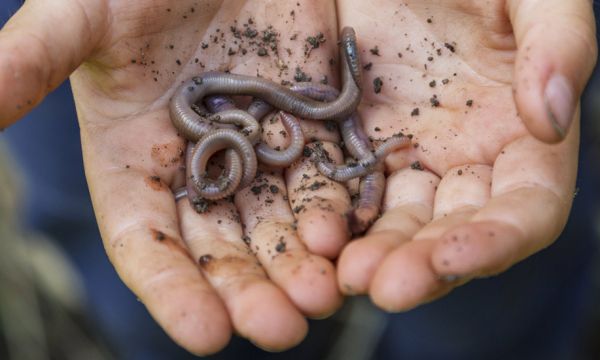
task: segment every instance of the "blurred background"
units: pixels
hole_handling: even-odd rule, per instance
[[[0,310],[0,359],[188,359],[195,358],[177,347],[151,319],[144,307],[120,281],[105,255],[93,214],[83,171],[78,129],[70,87],[66,82],[29,115],[0,135]],[[374,309],[366,298],[353,299],[331,319],[312,322],[309,337],[297,348],[277,354],[263,352],[244,340],[235,337],[227,349],[210,359],[425,359],[600,359],[600,210],[600,73],[596,71],[582,99],[582,139],[577,193],[569,223],[564,233],[556,243],[497,277],[474,281],[440,300],[403,314],[389,315]],[[22,1],[2,0],[0,7],[0,27],[16,10]]]

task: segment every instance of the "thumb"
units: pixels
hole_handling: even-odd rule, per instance
[[[514,82],[515,100],[521,117],[532,135],[545,142],[557,142],[563,139],[570,128],[580,96],[590,76],[596,62],[597,50],[595,35],[595,22],[593,13],[592,0],[508,0],[507,6],[517,43],[517,53]]]
[[[28,112],[50,92],[63,82],[83,61],[92,51],[103,35],[107,26],[107,2],[95,0],[28,0],[0,31],[0,129],[9,125]]]

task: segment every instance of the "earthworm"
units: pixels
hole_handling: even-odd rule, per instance
[[[254,98],[251,102],[248,107],[247,112],[251,115],[256,119],[261,119],[269,113],[273,108],[272,106],[259,98]]]
[[[207,119],[192,110],[192,105],[210,94],[248,95],[260,98],[274,107],[302,118],[325,120],[343,119],[350,115],[357,107],[361,97],[360,80],[360,73],[361,69],[358,56],[355,34],[352,28],[347,27],[342,30],[341,38],[342,52],[342,90],[335,100],[327,103],[311,99],[295,93],[288,88],[265,79],[228,73],[208,72],[193,78],[182,85],[176,90],[170,103],[170,109],[171,119],[174,125],[182,135],[189,139],[196,137],[198,124],[206,123]]]
[[[206,134],[201,141],[197,143],[192,151],[192,155],[189,163],[190,179],[195,185],[194,189],[198,194],[199,197],[210,200],[215,200],[224,198],[234,193],[240,187],[249,185],[253,180],[256,174],[257,168],[257,162],[255,153],[253,147],[243,135],[236,131],[231,129],[215,129]],[[206,174],[208,161],[216,152],[225,149],[231,149],[235,151],[226,151],[225,174],[221,174],[216,181],[209,179]],[[241,158],[236,161],[235,157]]]
[[[239,185],[248,185],[253,179],[256,172],[256,156],[250,143],[258,141],[258,128],[256,118],[245,112],[233,109],[233,102],[227,99],[208,97],[213,94],[244,95],[251,95],[277,108],[304,118],[329,120],[342,120],[354,112],[361,98],[361,70],[354,30],[347,27],[342,30],[341,43],[342,90],[337,97],[329,102],[318,101],[296,93],[287,88],[264,79],[226,73],[209,72],[193,78],[178,88],[170,102],[170,111],[172,122],[179,132],[190,141],[198,141],[197,145],[193,148],[188,168],[191,173],[191,178],[200,197],[211,200],[224,197],[234,192]],[[206,178],[206,168],[208,160],[216,151],[229,149],[226,153],[228,170],[215,181]],[[227,127],[222,124],[232,124],[243,127],[248,138],[243,136],[231,129],[221,129],[213,130],[216,121],[218,127]],[[207,97],[207,105],[213,110],[218,109],[217,114],[209,115],[201,103]],[[293,121],[283,121],[289,125],[288,131],[294,132]],[[266,111],[266,107],[261,105],[255,112]],[[190,189],[188,196],[192,193]]]
[[[206,211],[209,204],[205,199],[199,197],[194,187],[196,185],[191,181],[186,181],[186,185],[175,190],[174,193],[175,202],[185,198],[189,200],[190,204],[197,212],[201,213]],[[235,151],[229,149],[225,154],[226,157],[225,162],[230,166],[241,167],[241,159]],[[186,178],[191,180],[191,162],[193,151],[195,144],[191,142],[188,142],[186,153]],[[235,162],[236,165],[231,165],[231,162]]]
[[[195,163],[200,159],[207,161],[217,150],[221,146],[232,141],[238,141],[237,148],[252,148],[252,143],[256,142],[260,136],[260,126],[256,120],[247,113],[237,109],[232,99],[225,96],[211,96],[203,99],[209,111],[217,114],[210,116],[210,127],[201,133],[196,134],[200,138],[195,146],[189,145],[186,157],[186,177],[192,181],[187,181],[187,195],[192,205],[200,198],[214,200],[227,197],[241,185],[248,185],[254,177],[256,169],[256,159],[252,156],[247,156],[248,152],[242,151],[238,154],[234,149],[228,148],[225,154],[225,177],[221,176],[216,182],[211,182],[193,171],[201,169],[206,170],[206,163]],[[243,126],[242,132],[246,137],[235,135],[228,131],[219,131],[211,130],[215,125],[219,128],[229,125]],[[195,156],[197,150],[210,152],[204,157]],[[241,175],[244,169],[255,172],[249,174],[241,181]],[[198,109],[205,111],[204,107],[200,105]]]
[[[185,186],[179,188],[174,191],[174,195],[175,201],[178,201],[188,196],[188,194],[187,190]]]
[[[385,188],[385,177],[382,164],[378,169],[369,174],[365,175],[360,181],[359,192],[359,198],[355,207],[347,213],[349,229],[354,234],[360,234],[365,232],[375,220],[378,216],[380,212],[380,208]]]
[[[232,110],[237,108],[235,103],[231,97],[222,95],[215,95],[209,96],[203,99],[206,106],[211,113],[216,113],[227,110]]]
[[[361,159],[372,157],[370,143],[368,138],[362,129],[359,116],[357,112],[353,112],[349,117],[341,121],[340,128],[345,147],[354,158]],[[331,86],[318,83],[302,83],[294,85],[291,90],[316,100],[323,101],[330,101],[334,99],[338,96],[339,91],[335,88]]]
[[[301,156],[304,148],[304,137],[300,123],[296,117],[285,112],[281,111],[279,115],[284,126],[290,135],[290,144],[285,150],[276,150],[269,147],[265,144],[261,142],[256,145],[256,156],[259,161],[270,166],[274,166],[281,167],[289,165]],[[209,96],[204,100],[210,111],[214,112],[225,111],[229,111],[235,108],[235,104],[228,97],[222,96]],[[273,110],[272,106],[258,98],[254,98],[248,107],[247,112],[253,119],[261,119]],[[256,141],[252,141],[253,144],[258,142],[258,138]],[[256,126],[260,126],[257,121]]]
[[[256,153],[259,160],[264,163],[271,166],[280,167],[288,166],[301,156],[304,149],[305,141],[301,126],[297,118],[294,116],[283,111],[278,113],[283,124],[290,136],[290,145],[285,149],[280,151],[271,148],[264,143],[259,143],[256,147]]]
[[[354,234],[360,234],[367,230],[379,214],[385,186],[385,177],[380,160],[396,149],[406,146],[410,143],[410,139],[400,136],[394,136],[386,140],[376,151],[372,153],[370,141],[362,128],[359,113],[355,112],[341,122],[340,129],[345,147],[352,157],[360,160],[358,166],[349,167],[349,165],[337,166],[331,162],[317,161],[318,170],[328,176],[335,175],[339,181],[359,175],[361,176],[358,202],[354,208],[347,213],[350,231]],[[330,101],[337,96],[338,90],[328,85],[310,83],[293,85],[292,90],[317,100]],[[366,174],[363,170],[369,170]]]

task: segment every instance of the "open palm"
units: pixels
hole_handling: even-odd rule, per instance
[[[213,352],[226,344],[233,331],[268,349],[283,349],[298,343],[308,330],[304,316],[323,317],[333,312],[341,304],[333,264],[323,256],[310,254],[305,243],[316,253],[335,258],[348,237],[344,215],[351,203],[342,185],[317,177],[307,180],[301,175],[312,165],[308,160],[285,173],[276,169],[263,169],[252,186],[237,194],[234,203],[223,201],[198,215],[187,201],[174,202],[173,190],[185,182],[182,170],[185,140],[177,134],[169,119],[168,104],[171,94],[182,81],[207,70],[220,70],[281,80],[293,80],[298,66],[317,80],[326,77],[335,85],[338,75],[333,64],[338,55],[334,4],[299,4],[294,2],[221,1],[135,1],[63,1],[50,7],[29,1],[4,29],[3,61],[19,71],[2,73],[4,85],[14,77],[20,80],[14,89],[2,88],[3,118],[14,119],[41,99],[47,89],[55,87],[75,68],[71,77],[80,124],[86,172],[93,203],[107,253],[123,281],[134,291],[160,324],[179,344],[196,353]],[[305,126],[305,132],[314,139],[339,141],[339,136],[315,121]],[[274,146],[285,141],[276,122],[265,129],[265,140]],[[313,201],[294,213],[291,204],[298,206],[309,198]],[[313,46],[304,39],[323,33]],[[33,18],[43,19],[34,25],[26,24]],[[52,62],[40,62],[46,55]],[[68,34],[80,34],[76,40]],[[287,192],[288,184],[295,190]],[[36,38],[41,33],[48,38]]]
[[[553,146],[535,142],[520,120],[511,89],[515,65],[515,40],[501,1],[481,10],[472,1],[398,2],[339,1],[337,5],[318,1],[141,1],[64,0],[52,2],[30,0],[0,33],[0,125],[6,126],[24,114],[71,74],[80,124],[86,172],[97,218],[107,253],[121,277],[175,341],[196,354],[214,352],[226,344],[233,330],[264,348],[281,349],[297,344],[307,332],[304,316],[321,317],[333,312],[341,302],[333,266],[327,258],[336,258],[349,237],[345,216],[351,202],[345,187],[321,177],[306,158],[285,171],[263,168],[252,186],[237,193],[233,201],[214,204],[207,213],[197,214],[186,201],[175,202],[172,190],[183,184],[182,159],[186,144],[170,124],[167,106],[172,92],[183,81],[203,71],[218,70],[289,81],[303,73],[337,86],[337,30],[346,24],[356,29],[364,63],[372,63],[364,78],[361,111],[368,134],[378,140],[400,131],[413,136],[413,146],[387,158],[389,174],[384,213],[366,237],[346,246],[338,265],[340,291],[350,294],[369,292],[377,304],[389,310],[405,309],[442,294],[463,281],[499,271],[550,243],[560,232],[568,214],[573,190],[578,133],[575,125],[564,142]],[[530,131],[542,139],[556,141],[556,134],[535,120],[543,107],[535,94],[517,96]],[[331,155],[341,161],[341,152],[329,143],[339,141],[338,135],[315,122],[305,122],[304,131],[310,139],[323,140]],[[264,140],[274,146],[286,145],[280,124],[265,124]],[[377,77],[381,92],[373,93],[373,83]]]
[[[538,91],[536,74],[529,69],[514,71],[537,59],[518,52],[505,1],[481,2],[448,1],[410,2],[378,1],[376,5],[357,1],[344,1],[339,7],[340,25],[353,25],[358,33],[363,62],[370,63],[364,81],[365,94],[360,108],[367,133],[376,140],[400,132],[412,135],[413,147],[389,156],[387,163],[389,173],[384,204],[384,212],[365,237],[348,245],[344,250],[338,265],[340,288],[347,294],[369,293],[375,303],[390,311],[405,310],[445,294],[454,287],[472,278],[495,274],[548,245],[559,235],[566,221],[573,196],[577,161],[578,132],[576,124],[565,140],[557,145],[544,144],[533,138],[520,118],[515,99],[526,117],[547,117],[543,96]],[[525,38],[520,46],[530,46],[531,55],[539,50]],[[380,89],[373,91],[375,81]]]

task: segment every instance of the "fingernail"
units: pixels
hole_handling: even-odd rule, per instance
[[[572,121],[575,109],[575,100],[572,87],[565,76],[558,74],[554,74],[547,82],[544,94],[544,98],[549,120],[555,130],[561,138],[564,138],[569,128]]]

